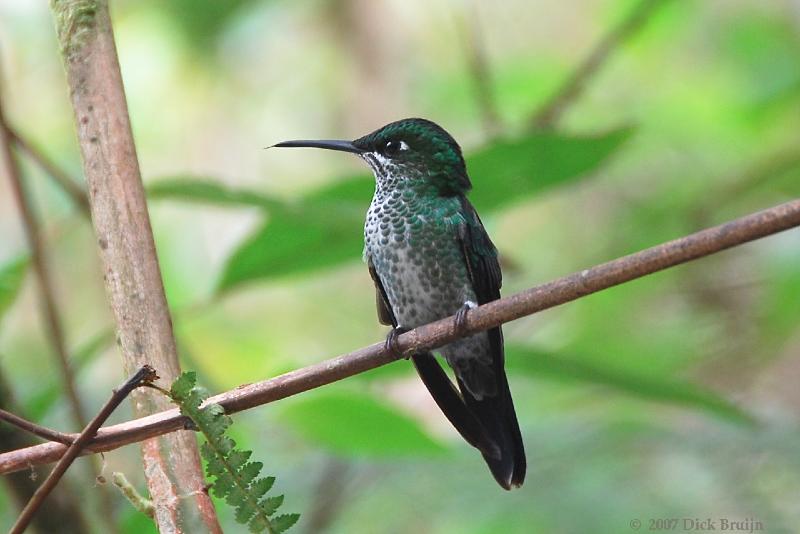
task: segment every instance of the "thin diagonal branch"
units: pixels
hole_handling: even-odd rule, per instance
[[[28,526],[36,512],[84,447],[95,435],[97,431],[124,399],[136,388],[152,382],[158,378],[154,369],[145,365],[116,390],[114,390],[112,396],[95,417],[68,448],[41,486],[37,489],[11,529],[9,534],[21,534]]]
[[[38,281],[42,303],[42,311],[48,337],[57,358],[57,366],[61,374],[61,382],[69,403],[71,414],[76,428],[83,428],[86,424],[87,418],[77,391],[75,373],[71,365],[62,323],[58,313],[54,289],[48,267],[44,241],[31,199],[27,193],[20,173],[15,155],[12,151],[8,125],[0,102],[0,150],[2,151],[7,173],[23,224],[31,253],[34,272]],[[118,531],[114,521],[113,506],[107,491],[99,492],[100,505],[103,509],[101,516],[110,534]],[[100,472],[99,460],[95,459],[92,465],[88,466],[90,479]]]
[[[49,440],[54,441],[68,445],[72,444],[77,436],[63,433],[49,428],[38,425],[3,409],[0,409],[0,420],[17,427],[39,437]]]
[[[40,150],[10,126],[6,123],[6,130],[9,138],[57,184],[71,200],[80,213],[88,219],[90,218],[90,213],[88,200],[86,191],[72,178],[59,167]]]
[[[475,308],[468,313],[465,329],[456,331],[454,316],[419,327],[398,337],[399,349],[404,353],[428,351],[458,339],[577,299],[644,276],[779,232],[800,226],[800,200],[795,200],[586,269]],[[207,402],[220,404],[229,414],[272,402],[358,374],[392,362],[397,358],[386,350],[382,342],[267,380],[242,386],[210,398]],[[184,428],[188,422],[175,408],[157,414],[101,429],[89,445],[87,453],[112,450],[125,445]],[[23,469],[29,466],[56,461],[67,448],[62,444],[51,442],[0,455],[0,474]]]
[[[490,136],[494,136],[500,130],[501,122],[492,85],[492,79],[490,67],[485,48],[484,35],[481,28],[480,19],[475,3],[469,3],[463,24],[463,38],[466,51],[469,72],[473,81],[475,93],[481,116],[484,132]]]
[[[627,16],[604,35],[580,64],[546,102],[540,107],[531,120],[533,127],[540,129],[553,128],[572,103],[577,100],[593,76],[598,73],[615,51],[638,31],[642,28],[654,11],[659,7],[665,4],[670,0],[641,0],[630,12]]]
[[[327,460],[320,477],[315,487],[313,503],[304,519],[305,532],[312,534],[327,531],[337,518],[343,504],[347,504],[350,493],[347,489],[346,483],[352,469],[350,462],[336,457],[332,457]]]
[[[55,532],[67,534],[81,534],[90,531],[84,496],[76,491],[76,485],[70,481],[62,481],[33,519],[31,527],[34,531],[42,533]],[[48,473],[44,466],[10,474],[0,478],[10,499],[9,506],[21,509],[29,500]],[[36,443],[30,436],[9,425],[0,424],[0,450],[11,450],[29,446]],[[15,401],[11,386],[6,379],[6,375],[0,365],[0,407],[11,411],[16,414],[24,413]],[[4,356],[0,353],[0,363]]]
[[[54,291],[49,271],[40,229],[31,201],[25,190],[25,185],[22,180],[15,156],[11,149],[6,120],[4,116],[2,102],[0,102],[0,145],[5,163],[5,173],[10,181],[13,193],[23,224],[33,262],[33,269],[39,285],[42,302],[42,311],[48,336],[57,358],[58,367],[61,373],[63,386],[70,404],[72,417],[77,428],[84,428],[87,420],[75,384],[75,377],[70,365],[68,352],[61,322],[57,310]]]

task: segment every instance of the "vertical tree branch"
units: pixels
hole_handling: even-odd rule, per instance
[[[670,0],[640,0],[630,13],[607,33],[600,40],[577,68],[544,104],[538,110],[531,121],[534,127],[540,129],[553,128],[570,105],[580,96],[588,82],[602,67],[616,49],[641,29],[652,13]]]
[[[167,382],[180,374],[171,320],[162,284],[127,108],[108,9],[107,0],[50,0],[66,70],[70,94],[76,118],[93,222],[104,268],[106,288],[115,319],[126,375],[149,362]],[[211,498],[206,493],[195,436],[190,431],[181,431],[171,435],[145,441],[142,445],[144,466],[149,490],[156,509],[156,520],[161,532],[220,532]],[[138,389],[131,394],[135,415],[143,416],[169,408],[169,401],[159,393]]]

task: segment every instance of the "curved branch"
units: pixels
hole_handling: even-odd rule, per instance
[[[399,348],[402,353],[431,350],[458,339],[499,325],[662,270],[779,232],[800,226],[800,198],[621,258],[566,276],[476,308],[468,313],[465,329],[456,332],[454,316],[419,327],[398,337]],[[208,402],[221,404],[229,414],[272,402],[340,380],[392,362],[397,358],[385,351],[385,344],[381,342],[268,380],[242,386],[210,398]],[[86,453],[108,451],[125,445],[185,428],[188,420],[173,409],[98,430],[97,437],[89,443]],[[21,470],[33,465],[57,461],[66,449],[66,445],[50,442],[0,455],[0,474]]]
[[[63,324],[58,312],[52,275],[50,269],[40,225],[34,209],[32,200],[23,181],[16,158],[11,149],[11,140],[5,118],[2,103],[0,103],[0,146],[5,162],[4,172],[8,176],[31,254],[33,270],[38,283],[41,300],[42,319],[60,371],[62,384],[70,407],[73,421],[77,427],[81,428],[85,426],[88,419],[77,391],[75,373],[71,366]]]

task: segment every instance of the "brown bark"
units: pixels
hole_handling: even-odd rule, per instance
[[[171,382],[180,372],[170,316],[162,284],[127,108],[108,9],[107,0],[53,0],[51,4],[67,75],[70,94],[76,118],[93,222],[104,270],[107,294],[115,317],[125,373],[129,375],[145,364],[151,364],[164,379]],[[220,530],[211,500],[204,490],[204,482],[194,433],[183,431],[142,443],[144,467],[150,493],[156,509],[156,520],[161,532],[216,532]],[[139,417],[169,409],[169,401],[157,392],[137,390],[131,396],[135,414]]]

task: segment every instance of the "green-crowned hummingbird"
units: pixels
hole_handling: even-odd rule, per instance
[[[500,298],[501,272],[496,250],[475,210],[466,197],[471,185],[459,145],[443,128],[426,119],[412,118],[394,122],[354,141],[328,140],[300,140],[277,143],[276,147],[312,147],[354,153],[368,163],[376,178],[376,188],[366,219],[364,256],[376,288],[379,321],[393,327],[387,339],[387,347],[397,353],[396,338],[403,331],[456,314],[456,324],[463,326],[469,308]],[[505,489],[522,485],[525,476],[526,460],[522,440],[504,368],[502,328],[497,327],[452,342],[439,350],[455,373],[457,390],[431,352],[418,353],[411,356],[420,377],[445,415],[467,441],[480,450],[497,482]]]

